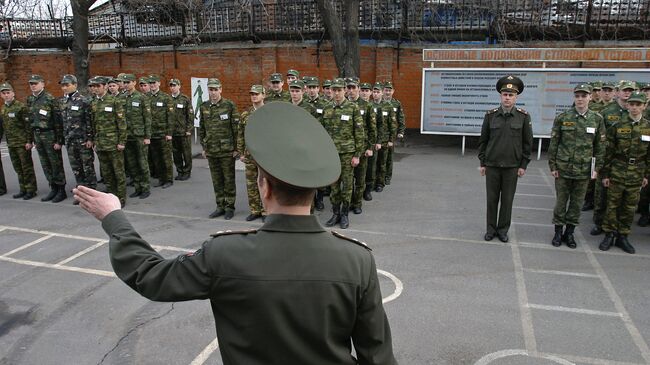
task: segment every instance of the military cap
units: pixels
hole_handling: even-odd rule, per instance
[[[346,86],[358,86],[359,82],[358,78],[354,77],[349,77],[345,79],[346,82]]]
[[[30,83],[34,83],[43,82],[45,81],[43,77],[37,74],[32,74],[28,82]]]
[[[287,72],[287,76],[294,76],[299,79],[300,75],[298,71],[293,69],[289,69]]]
[[[250,90],[249,93],[261,94],[265,94],[265,90],[263,86],[258,84],[254,85],[252,85]]]
[[[169,85],[173,85],[180,86],[181,84],[180,80],[175,78],[173,78],[169,80]]]
[[[346,87],[346,83],[344,79],[342,78],[337,78],[333,80],[330,87],[333,88],[344,88]]]
[[[270,80],[271,82],[275,82],[277,81],[282,82],[283,80],[282,74],[278,73],[273,73],[272,75],[271,73]]]
[[[614,89],[616,88],[616,83],[612,81],[604,81],[602,85],[602,89],[608,88],[613,90]]]
[[[597,90],[601,90],[602,88],[603,82],[601,81],[595,81],[590,83],[591,87],[592,85],[592,90],[596,91]]]
[[[309,86],[320,86],[320,83],[318,78],[314,76],[310,76],[306,82],[306,85]]]
[[[119,82],[119,79],[116,77],[108,77],[108,81],[109,85],[111,83],[115,83]]]
[[[122,79],[120,78],[126,73],[117,73],[119,74],[115,77],[118,79]]]
[[[498,80],[496,86],[496,90],[500,93],[504,91],[518,93],[516,94],[521,94],[524,89],[524,85],[523,81],[519,78],[512,75],[508,75],[503,77]]]
[[[215,78],[209,78],[207,83],[207,87],[210,88],[210,87],[221,88],[222,86],[221,82],[219,79]]]
[[[328,79],[325,79],[323,82],[323,88],[327,88],[331,87],[332,81]]]
[[[639,85],[639,89],[641,90],[645,90],[650,89],[650,83],[643,83]]]
[[[156,74],[152,74],[148,76],[149,82],[150,83],[159,82],[161,79],[162,78],[158,75]]]
[[[146,76],[144,76],[139,78],[139,84],[148,84],[149,82],[149,78]]]
[[[383,89],[383,84],[380,82],[375,82],[373,88],[373,89],[377,89],[379,90]]]
[[[591,93],[593,89],[589,84],[578,84],[578,85],[574,87],[574,93],[578,92],[582,92]]]
[[[391,81],[385,81],[383,85],[383,88],[389,89],[393,89],[393,85]]]
[[[632,95],[628,98],[627,102],[639,102],[643,104],[644,104],[647,102],[647,98],[645,94],[646,93],[636,91],[631,94]]]
[[[77,80],[76,76],[69,74],[65,74],[67,75],[64,75],[59,83],[60,84],[77,84]]]
[[[121,78],[120,76],[120,81],[125,82],[126,82],[136,81],[136,76],[133,74],[128,74],[124,73],[126,74],[122,74]]]
[[[361,83],[360,85],[360,89],[365,89],[369,90],[372,89],[372,85],[369,83]]]
[[[14,90],[12,86],[12,85],[7,82],[3,82],[5,83],[0,84],[0,93],[1,91],[5,91],[7,90],[12,91]]]
[[[258,166],[277,179],[287,184],[304,188],[316,188],[330,185],[338,179],[341,171],[341,165],[337,150],[330,136],[321,124],[315,118],[302,108],[285,102],[274,102],[263,106],[250,116],[245,129],[245,139],[248,150]]]
[[[632,81],[625,80],[621,80],[618,85],[617,88],[620,90],[631,89],[636,90],[637,88],[636,83]]]
[[[102,76],[94,76],[96,77],[92,77],[89,81],[89,85],[107,84],[108,81],[106,77]]]
[[[290,82],[289,87],[290,88],[296,88],[303,89],[305,85],[303,81],[301,80],[294,80]]]

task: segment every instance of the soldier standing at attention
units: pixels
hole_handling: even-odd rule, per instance
[[[126,169],[133,180],[135,191],[129,197],[134,198],[147,199],[150,195],[150,175],[148,159],[148,151],[151,143],[152,129],[152,122],[151,107],[146,96],[136,90],[136,76],[132,74],[124,74],[121,79],[125,85],[125,90],[121,97],[124,107],[124,118],[127,125],[127,139],[126,148],[124,152],[124,157],[126,165]]]
[[[284,80],[283,82],[282,74],[278,73],[273,73],[270,77],[269,82],[270,80],[270,90],[266,95],[265,104],[274,101],[283,101],[290,102],[291,99],[288,91],[283,90]]]
[[[315,107],[307,101],[304,97],[304,82],[301,80],[295,80],[290,82],[289,86],[291,101],[292,104],[300,107],[304,109],[309,113],[316,118],[319,118],[319,114],[317,112]]]
[[[120,87],[118,84],[118,80],[115,78],[110,78],[108,82],[108,93],[114,96],[118,96],[120,92]]]
[[[170,93],[172,100],[173,111],[171,112],[171,116],[173,128],[172,142],[173,152],[173,160],[177,170],[176,180],[184,181],[189,179],[191,175],[192,165],[192,153],[191,136],[194,125],[194,113],[190,98],[180,92],[181,87],[181,83],[179,79],[171,79],[169,82]]]
[[[209,78],[207,84],[209,95],[209,100],[201,104],[200,111],[200,121],[199,134],[203,150],[202,155],[208,159],[217,206],[216,210],[209,215],[210,218],[215,218],[223,215],[226,220],[232,219],[234,215],[236,193],[235,174],[235,159],[238,154],[236,147],[237,132],[240,116],[235,105],[232,101],[222,97],[222,85],[219,79]]]
[[[391,106],[395,115],[397,124],[395,128],[396,130],[396,135],[393,140],[403,140],[406,127],[405,126],[405,117],[401,103],[399,100],[393,98],[394,90],[392,83],[388,81],[384,84],[383,95],[384,101],[388,102]],[[386,163],[386,169],[385,184],[389,186],[392,179],[393,169],[393,161],[394,145],[392,145],[385,151],[387,152]]]
[[[640,193],[639,205],[638,210],[641,215],[638,221],[638,225],[642,227],[647,227],[650,223],[650,184],[643,187]],[[650,99],[650,83],[645,83],[639,86],[640,91],[644,93],[647,99]],[[646,106],[644,112],[644,118],[650,120],[650,114],[649,102],[646,102]]]
[[[252,105],[249,109],[241,114],[240,124],[238,129],[237,146],[237,151],[240,151],[240,161],[244,161],[248,202],[250,213],[246,218],[246,221],[252,221],[259,218],[264,219],[264,211],[259,190],[257,186],[258,173],[257,166],[251,156],[246,146],[245,133],[246,124],[251,114],[264,105],[264,96],[265,92],[262,85],[252,85],[249,94],[251,99]]]
[[[525,110],[515,107],[517,98],[524,88],[523,81],[512,75],[499,79],[496,85],[496,90],[500,93],[501,103],[500,107],[487,112],[483,122],[479,145],[480,175],[486,177],[487,205],[487,231],[484,238],[488,242],[496,236],[503,242],[508,242],[509,238],[507,234],[511,223],[512,205],[516,189],[518,177],[523,177],[530,159],[531,148],[533,140],[531,121],[530,116]]]
[[[357,105],[345,99],[345,83],[344,79],[336,78],[331,85],[333,97],[332,104],[325,109],[323,119],[323,125],[330,135],[338,151],[341,165],[341,174],[338,180],[333,184],[330,197],[333,214],[331,218],[326,222],[326,226],[331,227],[338,223],[342,229],[349,228],[348,214],[352,197],[353,187],[353,169],[359,164],[360,156],[365,152],[365,140],[364,123]]]
[[[0,196],[5,195],[7,192],[7,188],[4,175],[4,171],[1,159],[0,157]],[[4,134],[4,130],[3,123],[2,119],[0,119],[0,140],[1,140]]]
[[[319,91],[320,83],[318,77],[312,76],[307,78],[306,84],[307,88],[308,102],[314,107],[316,114],[316,119],[322,122],[323,113],[326,107],[331,102],[320,96]],[[318,211],[322,211],[324,207],[323,199],[327,188],[318,188],[315,196],[314,203],[314,208]]]
[[[290,84],[292,81],[297,80],[300,78],[300,75],[298,71],[294,69],[289,69],[287,72],[286,76],[287,84]]]
[[[373,172],[375,177],[372,181],[374,181],[374,191],[378,192],[382,192],[385,186],[387,166],[388,154],[389,149],[393,147],[396,135],[396,129],[397,125],[396,116],[393,107],[390,103],[383,99],[383,84],[376,82],[373,88],[373,98],[372,107],[377,119],[377,135],[378,135],[376,148],[377,152],[376,163],[375,168]]]
[[[4,102],[0,111],[0,120],[6,136],[6,140],[12,165],[18,177],[20,192],[13,195],[13,199],[20,199],[29,200],[36,196],[37,184],[33,164],[31,151],[33,147],[33,135],[28,116],[28,110],[23,103],[15,99],[15,93],[13,87],[7,82],[0,84],[0,95]]]
[[[603,185],[608,189],[606,211],[602,227],[606,235],[599,246],[599,250],[608,251],[613,244],[630,254],[634,254],[635,250],[627,238],[631,228],[639,198],[639,192],[641,188],[647,186],[650,175],[650,121],[642,117],[647,99],[644,93],[634,92],[627,100],[628,113],[621,118],[615,126],[607,130],[607,136],[608,144],[606,152],[605,164],[602,170]]]
[[[64,75],[60,83],[64,96],[60,99],[61,107],[61,112],[63,123],[65,144],[70,165],[75,177],[76,185],[83,185],[95,189],[97,184],[94,162],[94,154],[92,142],[94,139],[91,121],[90,99],[88,99],[79,93],[77,89],[77,78],[73,75]],[[72,203],[77,206],[77,200]]]
[[[327,79],[323,81],[322,87],[323,91],[323,95],[322,96],[324,100],[330,102],[332,101],[332,97],[331,86],[332,81],[328,79]]]
[[[591,100],[589,104],[589,110],[595,111],[597,112],[602,109],[605,105],[601,98],[601,93],[603,82],[601,81],[595,81],[588,84],[592,87]]]
[[[63,136],[63,126],[58,103],[56,99],[44,89],[44,79],[39,75],[32,75],[29,81],[30,88],[32,93],[27,99],[28,115],[34,135],[34,141],[44,173],[51,187],[51,191],[48,195],[41,199],[41,201],[48,201],[59,202],[67,198],[65,187],[66,183],[61,150],[64,143]]]
[[[149,75],[149,83],[151,91],[149,99],[151,107],[152,123],[151,146],[154,165],[159,181],[155,186],[165,189],[173,185],[172,153],[171,149],[173,125],[171,119],[171,114],[173,107],[171,97],[167,94],[160,90],[160,77],[157,75]]]
[[[592,90],[588,84],[579,84],[574,89],[574,107],[558,115],[555,119],[551,134],[551,139],[548,151],[550,174],[555,178],[556,194],[557,198],[553,216],[553,223],[555,227],[555,234],[552,240],[552,245],[558,247],[564,242],[569,248],[576,249],[576,244],[573,233],[579,222],[580,210],[580,203],[584,198],[588,183],[592,179],[597,179],[598,173],[604,163],[603,159],[605,151],[606,133],[602,117],[596,112],[589,110],[589,103]],[[592,157],[595,158],[595,166],[592,172]],[[566,229],[563,233],[564,225]]]

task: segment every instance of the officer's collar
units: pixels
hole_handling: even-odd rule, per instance
[[[259,229],[262,231],[289,232],[326,232],[325,228],[320,223],[318,219],[315,215],[296,215],[272,214],[265,218],[265,224]]]
[[[512,114],[515,109],[515,106],[512,107],[508,110],[505,109],[503,105],[500,105],[500,108],[499,108],[502,114],[505,115]]]

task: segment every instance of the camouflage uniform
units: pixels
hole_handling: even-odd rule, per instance
[[[6,194],[7,190],[6,181],[5,182],[4,171],[1,156],[0,157],[0,195],[2,195]],[[4,131],[2,119],[0,119],[0,141],[1,141],[4,134]]]
[[[31,150],[26,150],[24,145],[33,143],[33,136],[31,126],[28,117],[28,111],[25,105],[17,100],[15,100],[10,103],[4,103],[1,111],[0,118],[6,134],[6,139],[10,157],[13,167],[17,175],[21,193],[28,193],[35,194],[37,189],[37,183],[34,170]]]
[[[60,99],[60,106],[63,123],[65,144],[71,168],[74,174],[77,185],[81,185],[96,189],[97,181],[94,163],[94,152],[92,148],[86,147],[86,142],[92,142],[94,139],[90,113],[90,100],[82,95],[77,90],[73,93],[65,96]]]
[[[144,139],[151,139],[152,131],[151,107],[145,95],[135,89],[132,93],[125,92],[120,99],[124,106],[124,117],[127,127],[127,138],[126,147],[124,151],[124,158],[126,166],[126,170],[133,181],[136,194],[140,194],[150,192],[150,173],[148,159],[148,155],[149,145],[144,144]]]
[[[401,103],[399,100],[393,98],[389,100],[386,100],[392,108],[394,114],[395,112],[395,118],[393,127],[395,131],[395,135],[393,137],[393,142],[397,142],[397,136],[398,134],[403,136],[405,132],[405,117]],[[395,147],[394,145],[387,148],[386,153],[387,153],[386,160],[386,167],[385,184],[389,186],[392,178],[393,166],[393,155]]]
[[[593,209],[594,203],[595,188],[596,182],[600,181],[599,177],[598,179],[592,180],[589,181],[587,189],[585,196],[585,207],[583,207],[583,210],[588,210]],[[602,100],[596,103],[594,102],[590,102],[589,109],[600,113],[605,107],[609,106],[612,102],[606,103]]]
[[[250,114],[254,112],[256,108],[252,107],[249,110],[242,113],[238,130],[237,145],[237,149],[245,158],[245,170],[247,193],[250,213],[254,215],[262,215],[265,213],[263,207],[259,190],[257,185],[258,171],[257,166],[246,148],[245,137],[245,130],[247,121]]]
[[[185,179],[191,175],[192,165],[192,152],[191,135],[194,125],[194,113],[190,98],[182,93],[176,96],[171,95],[173,109],[170,114],[173,131],[172,137],[173,159],[178,174],[177,179]]]
[[[280,92],[276,92],[272,90],[269,90],[264,100],[265,103],[269,103],[275,101],[280,101],[291,102],[290,92],[283,90]]]
[[[92,117],[92,124],[94,129],[95,143],[95,148],[108,192],[117,196],[122,204],[124,205],[126,201],[126,180],[124,164],[124,152],[117,149],[117,145],[126,145],[127,137],[127,126],[124,117],[124,102],[111,95],[107,94],[101,98],[95,97],[91,103]]]
[[[370,103],[359,97],[355,102],[359,105],[360,114],[364,122],[365,140],[365,148],[360,158],[360,161],[358,166],[354,168],[354,188],[351,206],[353,209],[362,207],[363,194],[366,188],[366,177],[369,157],[365,155],[365,150],[372,150],[374,155],[374,146],[377,142],[376,114],[373,110]]]
[[[650,219],[650,183],[647,186],[641,189],[640,194],[638,210],[641,215],[639,221],[639,225],[644,227],[647,226]],[[650,105],[646,103],[646,108],[643,114],[644,118],[650,120]]]
[[[153,149],[152,154],[153,160],[159,181],[159,185],[166,183],[173,183],[173,169],[172,162],[171,141],[166,141],[166,136],[172,136],[173,126],[171,118],[171,114],[174,108],[173,102],[170,96],[161,91],[155,94],[151,94],[149,98],[151,107],[152,123],[151,148]]]
[[[383,146],[378,152],[376,158],[375,170],[371,173],[375,174],[374,185],[376,191],[381,191],[385,185],[387,173],[388,158],[390,153],[388,145],[388,141],[394,143],[396,138],[397,116],[391,104],[385,101],[379,103],[373,102],[371,103],[373,112],[376,113],[377,125],[377,142]]]
[[[236,149],[237,130],[240,117],[235,104],[228,99],[222,98],[219,102],[213,103],[209,100],[201,104],[200,111],[200,121],[199,134],[201,143],[209,163],[217,206],[226,211],[234,211],[236,194],[235,173],[235,161],[233,155]]]
[[[35,144],[44,173],[49,183],[53,190],[59,188],[64,189],[66,183],[61,150],[55,150],[53,147],[54,144],[64,145],[63,130],[63,126],[58,103],[52,95],[43,90],[38,96],[30,95],[27,100],[28,115],[34,135]]]
[[[303,97],[300,103],[296,105],[304,109],[305,110],[317,119],[319,119],[321,114],[317,114],[316,107],[310,103],[308,101],[306,97]]]

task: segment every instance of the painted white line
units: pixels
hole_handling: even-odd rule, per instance
[[[117,277],[113,272],[102,270],[98,270],[69,266],[52,264],[40,262],[12,258],[10,257],[0,256],[0,261],[3,261],[30,266],[47,268],[59,270],[77,272],[96,275],[108,277]]]
[[[219,346],[217,337],[190,363],[190,365],[201,365],[205,363],[206,362],[213,352],[217,350]]]
[[[560,356],[568,360],[573,361],[577,363],[583,364],[598,365],[646,365],[642,363],[625,362],[621,361],[616,361],[608,359],[603,359],[586,357],[571,355],[559,354],[547,353],[543,353],[543,355],[554,356]]]
[[[571,272],[551,270],[526,269],[522,269],[526,272],[541,274],[557,275],[566,276],[580,277],[589,278],[601,278],[597,275],[593,274],[582,273],[576,272]]]
[[[553,195],[539,194],[518,193],[516,193],[516,196],[523,196],[532,197],[549,198],[557,198]]]
[[[537,223],[523,222],[514,222],[513,220],[512,224],[523,225],[531,226],[546,227],[554,227],[554,225],[550,224]]]
[[[0,227],[0,232],[1,232],[7,229],[6,227]]]
[[[529,183],[526,183],[518,182],[517,186],[521,185],[526,186],[533,186],[548,187],[548,184]]]
[[[503,350],[501,351],[495,352],[487,355],[478,360],[474,365],[486,365],[492,363],[493,361],[508,357],[517,356],[523,356],[543,359],[552,361],[558,364],[565,365],[576,365],[571,362],[561,358],[555,355],[538,353],[536,356],[530,356],[527,351],[523,350]]]
[[[395,299],[400,296],[403,290],[403,283],[397,277],[390,273],[386,271],[377,269],[378,274],[380,274],[392,280],[395,285],[395,291],[390,295],[382,299],[382,303],[387,303]]]
[[[518,301],[519,306],[525,345],[527,353],[536,356],[537,354],[537,345],[534,331],[531,311],[528,307],[528,301],[526,285],[523,272],[523,266],[519,249],[519,246],[516,244],[517,240],[516,230],[514,226],[511,226],[510,231],[512,257],[516,282]]]
[[[38,230],[18,227],[8,226],[0,226],[7,229],[7,230],[23,232],[55,236],[65,238],[89,241],[93,241],[97,242],[105,239],[106,238],[88,237],[65,234],[53,232]]]
[[[51,238],[55,236],[51,234],[50,234],[37,239],[24,245],[14,249],[10,251],[3,254],[1,255],[4,256],[9,256],[13,254],[18,252],[35,245],[41,242]]]
[[[550,311],[565,312],[590,315],[604,316],[613,317],[621,317],[621,313],[613,312],[601,311],[578,308],[565,307],[561,306],[555,306],[532,304],[529,303],[528,307],[534,309]]]
[[[513,206],[513,208],[517,209],[528,210],[545,211],[551,211],[551,212],[555,209],[548,208],[530,207],[517,206]]]
[[[63,265],[79,257],[96,249],[107,243],[109,241],[100,241],[94,245],[87,248],[63,260],[55,264],[56,265],[58,266]]]

